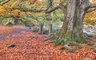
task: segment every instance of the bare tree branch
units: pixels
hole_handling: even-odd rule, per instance
[[[48,11],[45,11],[45,13],[50,13],[58,9],[59,8],[63,9],[63,10],[67,7],[61,4],[59,4],[59,5]]]
[[[56,7],[48,11],[45,11],[45,13],[50,13],[54,11],[59,8],[62,8],[60,6],[56,6]]]
[[[93,9],[85,12],[88,13],[89,13],[96,10],[96,8]]]
[[[52,0],[48,0],[48,4],[49,3],[47,7],[46,11],[49,10],[49,9],[52,5],[53,0],[52,2]]]
[[[86,13],[89,13],[96,10],[96,3],[93,3],[89,2],[88,5],[89,6],[85,9]],[[94,8],[92,10],[88,10],[91,8]]]
[[[11,0],[6,0],[2,2],[1,1],[0,5],[3,5],[9,2]]]
[[[36,10],[24,8],[14,8],[11,10],[19,9],[20,11],[27,12],[42,12],[46,10]]]
[[[41,12],[46,11],[42,9],[38,10],[34,9],[30,9],[26,7],[22,6],[18,6],[17,8],[10,9],[13,10],[17,9],[24,12]]]
[[[21,11],[26,12],[46,12],[48,9],[49,11],[49,9],[52,5],[52,0],[50,0],[49,3],[48,7],[45,9],[39,9],[41,10],[34,9],[30,9],[21,5],[17,5],[20,7],[16,8],[11,9],[13,10],[18,9]]]
[[[55,7],[49,11],[47,11],[48,8],[44,10],[42,9],[38,10],[34,9],[35,10],[31,9],[21,6],[17,8],[13,8],[12,10],[19,9],[20,11],[27,12],[42,12],[49,13],[54,11],[59,8],[61,8],[61,6],[59,5]],[[63,7],[64,7],[64,6],[63,5]]]
[[[16,8],[14,8],[10,10],[15,10],[15,9],[19,9],[20,11],[23,11],[23,12],[45,12],[45,13],[50,13],[61,7],[60,8],[64,10],[65,9],[65,6],[63,6],[62,4],[59,4],[58,6],[55,7],[54,8],[49,10],[50,7],[51,5],[48,6],[46,9],[40,9],[40,10],[36,10],[36,9],[29,9],[29,8],[22,6],[19,5],[19,7]],[[49,10],[49,11],[48,11]]]

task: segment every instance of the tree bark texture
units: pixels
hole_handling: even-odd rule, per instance
[[[69,40],[75,39],[73,40],[79,41],[85,39],[85,36],[83,32],[83,22],[84,16],[86,12],[86,10],[89,4],[88,5],[89,1],[87,0],[68,0],[66,9],[63,9],[64,13],[64,20],[63,25],[59,33],[57,33],[57,37],[56,40],[60,38],[63,38]]]

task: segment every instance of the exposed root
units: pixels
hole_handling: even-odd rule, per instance
[[[50,36],[46,39],[42,41],[42,42],[50,40],[54,40],[55,39],[55,35],[52,35]]]
[[[96,41],[94,41],[89,37],[87,37],[88,43],[88,45],[93,46],[94,46],[94,43],[92,42],[96,42]]]
[[[45,44],[45,46],[51,43],[55,42],[55,40],[54,40],[52,41],[51,41]]]
[[[64,34],[60,35],[59,37],[55,35],[52,36],[47,39],[43,40],[44,41],[50,40],[51,41],[44,45],[47,45],[54,42],[53,48],[54,47],[55,47],[59,45],[63,45],[65,46],[59,49],[62,50],[68,50],[68,51],[65,52],[72,52],[73,53],[77,50],[83,47],[77,43],[86,43],[91,46],[95,45],[91,42],[92,40],[90,38],[89,42],[85,37],[79,38],[79,41],[77,37],[75,39],[74,35],[71,35],[71,37],[67,35],[62,35]],[[76,46],[76,48],[71,50],[70,50],[67,49],[71,49],[70,46]],[[89,38],[88,37],[88,39],[89,39]]]
[[[47,41],[51,38],[48,38],[44,40],[41,42]]]
[[[73,53],[79,49],[83,47],[78,44],[75,44],[76,48],[71,50],[66,51],[66,52],[70,52]]]

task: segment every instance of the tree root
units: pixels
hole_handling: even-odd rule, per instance
[[[51,38],[48,38],[44,40],[41,42],[47,41]]]
[[[50,37],[46,39],[42,41],[42,42],[46,41],[51,40],[53,39],[54,41],[54,36],[56,35],[50,35],[52,36],[48,36]]]
[[[82,48],[78,43],[78,47],[77,45],[76,48],[71,50],[66,51],[66,52],[70,52],[73,53],[79,49]]]
[[[92,46],[95,45],[93,42],[96,42],[96,41],[94,41],[89,37],[87,37],[88,43],[88,45]]]
[[[51,41],[45,44],[45,46],[51,43],[55,42],[55,40],[54,40],[52,41]]]
[[[57,39],[55,35],[52,36],[44,40],[43,41],[43,42],[49,40],[51,41],[45,44],[46,45],[47,45],[54,42],[53,48],[54,47],[55,47],[59,45],[65,45],[61,48],[59,49],[62,50],[68,50],[68,51],[65,52],[72,52],[73,53],[77,50],[81,48],[83,47],[77,43],[86,43],[91,46],[95,45],[91,42],[93,40],[90,39],[89,41],[84,38],[85,39],[81,38],[81,40],[77,41],[73,38],[75,37],[71,38],[68,38],[67,40],[66,36],[62,36],[62,35],[58,38]],[[76,46],[76,48],[71,50],[70,50],[67,49],[71,49],[70,46]],[[88,37],[88,39],[89,39],[89,38]]]

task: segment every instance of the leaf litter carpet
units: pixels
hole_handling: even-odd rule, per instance
[[[46,39],[46,35],[40,35],[37,33],[33,32],[29,29],[21,26],[17,26],[9,27],[3,26],[3,31],[2,29],[1,31],[2,27],[0,27],[0,33],[3,33],[1,34],[0,35],[0,60],[88,60],[88,59],[92,60],[96,60],[96,52],[95,54],[96,50],[95,52],[96,47],[92,48],[88,45],[87,44],[83,44],[85,47],[81,48],[83,49],[79,49],[75,52],[73,53],[65,52],[68,50],[61,51],[63,50],[58,50],[62,47],[64,46],[62,46],[52,47],[54,43],[48,44],[50,45],[45,46],[45,44],[49,42],[49,41],[42,42],[42,40]],[[11,48],[7,48],[8,45],[12,44],[13,42],[15,45],[15,47]],[[35,36],[39,38],[32,38],[29,36]],[[95,41],[96,41],[96,39],[94,38],[92,39]],[[73,46],[71,46],[71,48],[76,48]],[[96,44],[95,42],[93,43]],[[87,47],[89,48],[84,48]]]

